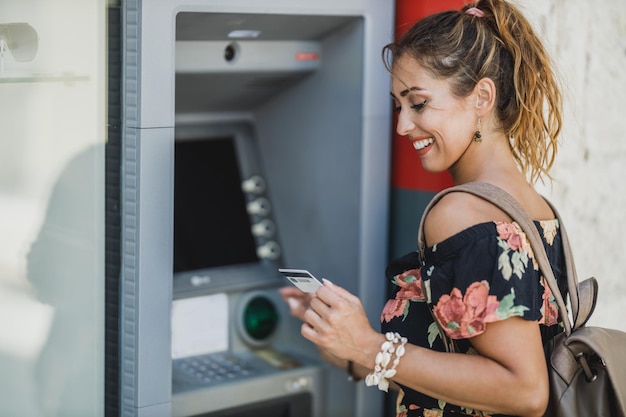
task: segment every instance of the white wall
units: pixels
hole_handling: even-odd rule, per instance
[[[565,96],[564,128],[561,139],[561,146],[553,172],[554,182],[541,187],[542,192],[556,204],[566,225],[576,259],[579,279],[596,276],[600,284],[599,302],[590,324],[618,328],[626,330],[626,253],[622,240],[626,234],[626,104],[626,0],[603,0],[595,3],[585,0],[515,0],[535,25],[551,54],[563,79]]]

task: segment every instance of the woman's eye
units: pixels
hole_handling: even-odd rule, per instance
[[[425,101],[415,104],[410,105],[410,108],[418,112],[422,110],[425,106],[427,104],[427,100],[423,100]],[[402,107],[398,104],[394,103],[393,111],[397,113],[401,112]]]
[[[427,100],[425,100],[422,102],[417,104],[411,105],[411,108],[414,110],[419,112],[420,111],[424,108],[427,102]]]

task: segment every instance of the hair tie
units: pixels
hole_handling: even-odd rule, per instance
[[[472,8],[467,9],[465,13],[468,14],[481,18],[484,17],[484,12],[481,10],[475,7],[470,7]]]

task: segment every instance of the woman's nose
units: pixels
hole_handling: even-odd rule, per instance
[[[396,127],[396,131],[399,135],[404,136],[408,136],[410,132],[412,132],[416,127],[414,123],[402,109],[398,114]]]

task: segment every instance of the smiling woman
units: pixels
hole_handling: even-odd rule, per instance
[[[503,1],[481,1],[467,6],[459,12],[446,12],[426,18],[416,24],[400,41],[385,48],[386,64],[392,75],[392,93],[398,114],[397,133],[411,140],[425,170],[438,172],[448,170],[457,184],[480,180],[498,185],[522,202],[533,218],[550,219],[554,216],[529,183],[548,173],[557,149],[557,138],[561,128],[561,98],[547,55],[530,25],[515,7]],[[473,371],[493,376],[499,383],[509,380],[496,369],[490,369],[489,360],[496,360],[512,370],[511,394],[534,374],[541,383],[537,392],[529,388],[527,402],[514,403],[503,384],[502,403],[490,401],[478,407],[483,392],[480,387],[467,396],[456,396],[453,389],[437,391],[438,379],[425,383],[401,382],[404,405],[398,411],[426,408],[455,409],[454,403],[467,413],[474,409],[497,411],[501,414],[530,415],[541,412],[547,399],[545,365],[542,358],[542,343],[558,330],[557,323],[542,316],[534,306],[540,306],[545,287],[534,263],[528,261],[531,252],[523,234],[513,233],[508,241],[500,231],[516,227],[506,215],[489,205],[464,196],[450,195],[435,206],[425,221],[426,238],[429,246],[423,255],[427,261],[418,277],[430,291],[427,301],[433,303],[435,318],[450,337],[462,341],[463,353],[475,352],[489,361]],[[414,306],[412,314],[407,311],[401,320],[383,320],[383,329],[403,332],[417,345],[438,351],[434,330],[417,331],[406,323],[429,322],[426,310]],[[525,364],[499,350],[505,345],[497,336],[509,333],[521,338],[523,349],[535,352]],[[548,243],[554,264],[559,270],[562,259],[560,241]],[[493,232],[498,236],[496,253],[484,246]],[[491,252],[495,254],[501,267],[492,272]],[[439,400],[428,407],[432,393]],[[524,92],[537,90],[537,95],[529,96]],[[517,56],[519,50],[525,50],[527,55]],[[447,258],[454,255],[456,259],[452,264]],[[461,250],[463,240],[470,246]],[[419,340],[428,334],[428,342]],[[517,280],[510,279],[514,270]],[[540,326],[533,330],[535,320]]]
[[[551,293],[536,263],[526,235],[506,213],[480,198],[464,193],[449,193],[432,206],[424,221],[426,247],[391,262],[386,272],[393,291],[381,315],[381,328],[378,332],[367,322],[360,299],[328,281],[312,296],[299,295],[289,288],[282,291],[294,314],[303,319],[302,335],[317,345],[331,363],[349,370],[352,377],[365,377],[366,384],[399,390],[397,416],[405,417],[477,415],[542,417],[548,401],[548,381],[543,344],[561,331],[553,309]],[[435,14],[418,21],[396,42],[384,47],[385,64],[392,77],[391,94],[397,114],[396,132],[410,141],[424,169],[433,172],[449,172],[455,183],[486,182],[502,188],[521,204],[534,220],[560,285],[564,283],[563,245],[556,215],[532,186],[536,180],[550,175],[561,127],[561,95],[547,54],[528,21],[513,4],[505,0],[479,0],[458,9]],[[438,329],[456,341],[459,353],[448,353]]]

